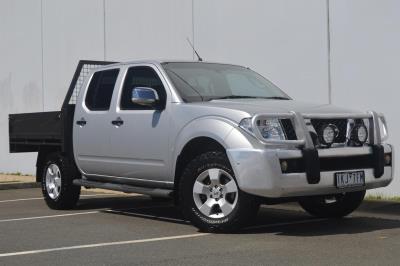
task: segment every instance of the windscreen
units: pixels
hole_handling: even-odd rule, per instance
[[[239,66],[224,64],[193,62],[170,62],[168,63],[163,63],[163,67],[182,98],[185,102],[208,101],[216,99],[251,98],[282,99],[291,99],[275,85],[257,73],[247,68]]]

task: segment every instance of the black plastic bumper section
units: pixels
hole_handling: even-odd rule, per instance
[[[377,178],[381,177],[384,173],[384,168],[385,164],[384,157],[384,147],[381,145],[373,145],[372,147],[372,151],[373,151],[372,155],[374,170],[374,174],[375,178]]]
[[[308,183],[311,184],[316,184],[320,182],[320,164],[318,150],[316,149],[303,149],[302,151],[305,171]]]
[[[316,184],[320,182],[320,178],[321,166],[324,171],[347,170],[358,168],[373,168],[375,178],[381,177],[384,173],[385,162],[384,159],[385,154],[383,145],[372,145],[372,154],[368,155],[348,158],[348,160],[344,161],[340,158],[325,158],[319,159],[318,149],[303,149],[302,152],[303,158],[297,159],[289,159],[285,160],[289,165],[290,170],[285,172],[305,172],[309,184]]]

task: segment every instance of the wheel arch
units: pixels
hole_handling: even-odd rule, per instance
[[[46,163],[46,157],[47,159],[49,155],[54,153],[58,153],[64,156],[67,156],[67,153],[63,152],[61,146],[41,146],[38,153],[36,163],[36,182],[41,182],[42,175],[43,171],[44,164]]]
[[[226,150],[223,144],[213,138],[206,136],[198,136],[200,137],[195,137],[186,143],[179,154],[176,159],[175,167],[174,182],[174,187],[175,195],[178,195],[179,184],[181,176],[182,175],[186,165],[192,160],[199,155],[209,151],[220,151],[226,154]],[[178,197],[174,197],[177,204]]]
[[[204,116],[195,119],[189,122],[178,132],[172,145],[173,155],[171,171],[172,176],[176,179],[176,176],[179,176],[179,170],[177,167],[179,162],[181,162],[182,156],[190,148],[196,147],[199,149],[212,146],[217,147],[221,150],[225,150],[228,148],[225,139],[235,127],[235,123],[232,121],[223,117],[217,116]],[[199,143],[204,145],[198,145]]]
[[[222,151],[227,155],[228,161],[232,164],[231,158],[228,153],[229,149],[236,148],[247,148],[252,147],[252,143],[250,141],[238,128],[237,124],[231,120],[217,116],[209,116],[196,119],[187,124],[178,134],[174,143],[174,154],[172,164],[171,174],[174,182],[175,196],[178,192],[178,185],[185,166],[188,162],[200,154],[211,150]],[[236,175],[235,168],[231,166]]]

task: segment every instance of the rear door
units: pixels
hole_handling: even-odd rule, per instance
[[[112,105],[112,99],[114,92],[114,88],[117,83],[120,70],[119,68],[114,68],[95,72],[91,77],[86,90],[82,92],[76,106],[73,127],[73,143],[75,159],[78,166],[85,175],[111,175],[110,171],[112,163],[110,160],[112,156],[110,150],[110,131],[112,127],[109,121],[111,120],[110,110]]]

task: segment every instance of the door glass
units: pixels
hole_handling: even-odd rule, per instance
[[[157,109],[165,106],[166,99],[166,95],[164,87],[158,75],[153,68],[146,66],[142,66],[136,67],[129,68],[124,82],[120,104],[120,110],[139,110],[154,109],[154,107],[140,105],[136,104],[131,101],[132,90],[137,87],[146,87],[153,88],[157,93],[160,100],[158,104]]]
[[[86,106],[90,110],[96,111],[100,111],[109,110],[110,105],[113,92],[116,81],[119,73],[119,69],[113,69],[111,70],[99,71],[94,74],[89,85],[85,101]]]

